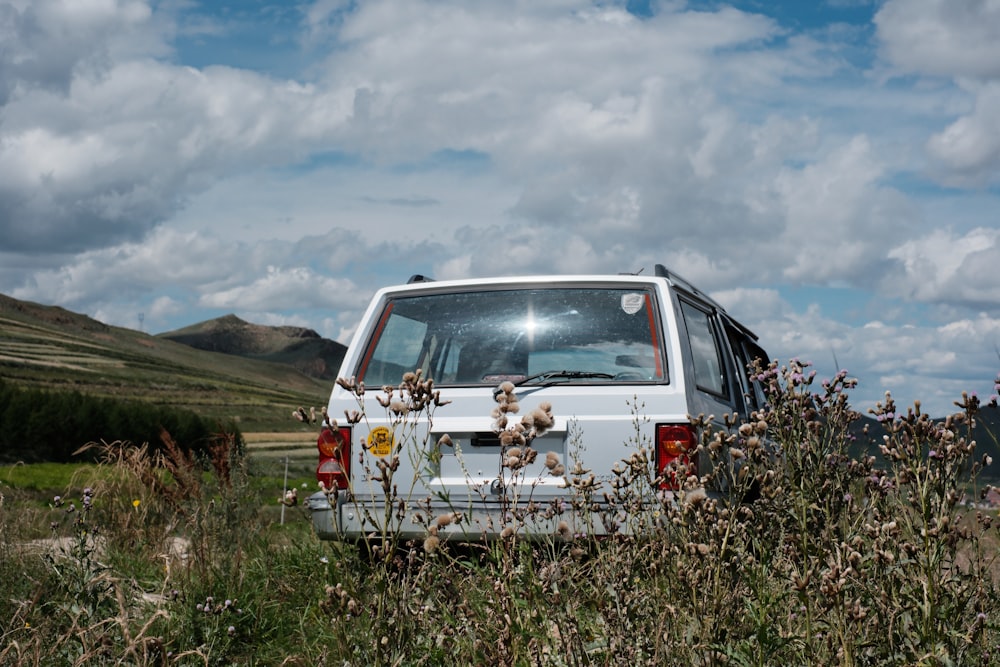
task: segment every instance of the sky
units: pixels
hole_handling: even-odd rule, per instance
[[[852,403],[863,412],[890,392],[901,407],[918,400],[934,416],[950,412],[963,390],[990,398],[1000,356],[1000,0],[314,0],[0,0],[0,293],[89,315],[106,323],[158,334],[230,313],[257,324],[304,326],[346,344],[374,290],[420,273],[438,278],[650,271],[661,262],[708,292],[757,333],[772,358],[809,360],[821,380],[843,368],[859,380]]]

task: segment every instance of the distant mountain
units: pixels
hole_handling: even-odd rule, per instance
[[[252,349],[261,351],[258,355],[239,356],[209,351],[126,328],[110,326],[62,308],[37,304],[0,295],[0,379],[26,387],[79,392],[96,396],[131,399],[188,408],[204,416],[221,420],[236,419],[244,430],[287,430],[295,426],[289,415],[296,407],[324,405],[333,383],[318,377],[322,373],[335,373],[339,364],[337,344],[314,335],[297,335],[287,332],[257,331],[257,348],[242,348],[218,336],[220,349]],[[252,338],[253,325],[234,327]],[[315,368],[312,374],[302,372],[311,358]],[[44,417],[58,420],[58,414]]]
[[[346,351],[346,347],[334,341],[323,338],[312,329],[289,326],[266,326],[249,323],[231,314],[173,331],[160,334],[156,337],[178,342],[202,350],[240,356],[290,365],[309,376],[325,380],[335,380]]]
[[[187,407],[204,416],[238,420],[245,431],[295,428],[289,413],[298,406],[324,406],[346,349],[306,328],[257,326],[230,315],[157,336],[105,324],[62,308],[22,301],[0,294],[0,378],[25,386],[74,391],[102,396],[145,400],[164,405]],[[1000,479],[1000,407],[982,406],[976,424],[977,459],[988,453],[995,460],[984,477]],[[883,432],[880,423],[866,416],[855,425],[856,444],[850,449],[855,456],[867,451],[881,459],[878,448]],[[867,436],[861,432],[867,423]]]

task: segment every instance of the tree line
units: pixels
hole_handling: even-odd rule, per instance
[[[137,444],[148,443],[154,449],[159,447],[161,429],[165,429],[182,448],[202,451],[221,428],[191,410],[152,404],[140,401],[91,396],[75,391],[60,391],[21,387],[0,378],[0,463],[20,462],[64,462],[89,460],[94,449],[74,457],[75,450],[90,442],[128,441]]]

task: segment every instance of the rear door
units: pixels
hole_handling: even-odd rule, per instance
[[[669,385],[668,370],[670,357],[659,309],[660,295],[650,282],[564,284],[460,287],[447,289],[433,286],[388,300],[356,373],[366,386],[397,385],[401,373],[418,368],[433,380],[449,404],[436,409],[434,417],[406,436],[426,451],[422,456],[408,446],[409,455],[402,455],[400,480],[413,475],[418,484],[412,491],[419,496],[428,493],[456,502],[500,500],[517,483],[521,492],[537,499],[566,493],[562,473],[572,468],[575,428],[586,444],[587,467],[609,475],[613,463],[624,456],[623,445],[635,431],[629,402],[661,406],[684,405],[681,389]],[[521,408],[509,417],[510,426],[546,402],[552,405],[555,423],[532,443],[538,457],[515,475],[503,465],[506,452],[494,429],[494,390],[503,382],[514,383]],[[368,422],[371,426],[389,426],[373,405]],[[673,391],[677,401],[663,400]],[[436,445],[447,434],[447,444]]]

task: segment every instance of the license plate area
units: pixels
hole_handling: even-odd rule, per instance
[[[470,443],[473,448],[481,448],[500,449],[501,445],[500,439],[498,434],[493,432],[478,432],[473,434],[470,439]]]

